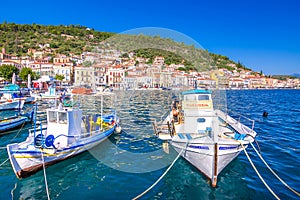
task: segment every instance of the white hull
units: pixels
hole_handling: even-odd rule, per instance
[[[5,102],[0,103],[0,110],[9,110],[18,109],[22,109],[24,104],[24,100],[19,100],[21,101],[17,100],[19,101]]]
[[[190,141],[187,146],[185,142],[176,142],[173,140],[171,144],[178,153],[184,150],[181,156],[193,165],[207,177],[212,180],[214,177],[218,176],[221,171],[235,158],[237,157],[242,150],[240,143],[223,144],[219,143],[213,144],[202,143],[198,141]],[[248,144],[245,144],[245,148],[246,146]]]

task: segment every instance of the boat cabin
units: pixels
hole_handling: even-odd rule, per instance
[[[195,133],[195,130],[199,131],[197,133],[203,134],[208,132],[211,131],[212,127],[212,123],[214,114],[213,109],[213,104],[211,92],[210,90],[190,90],[182,93],[183,97],[182,98],[182,108],[184,112],[184,120],[185,124],[183,132],[188,133]]]
[[[53,145],[57,148],[62,147],[66,147],[74,141],[75,137],[75,136],[79,136],[81,133],[81,131],[82,111],[78,109],[68,108],[64,108],[63,109],[61,105],[57,108],[55,108],[47,109],[47,137],[51,136],[52,134],[51,138],[55,139]]]

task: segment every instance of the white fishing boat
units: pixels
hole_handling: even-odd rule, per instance
[[[115,113],[116,112],[104,115],[101,109],[101,114],[96,114],[83,116],[81,108],[63,107],[61,103],[57,108],[51,108],[46,110],[47,114],[47,128],[42,128],[42,125],[39,129],[35,128],[29,131],[29,134],[27,138],[24,142],[11,144],[7,145],[7,150],[12,167],[15,173],[18,178],[24,178],[29,176],[39,170],[43,168],[43,165],[47,166],[74,156],[87,150],[97,145],[106,139],[116,131],[119,129],[119,121]]]
[[[253,131],[254,121],[250,121],[251,128],[248,127],[219,109],[215,109],[211,90],[205,90],[195,89],[182,92],[182,101],[175,101],[172,106],[172,110],[163,122],[159,123],[154,122],[154,130],[156,134],[160,139],[169,141],[177,152],[181,152],[181,156],[189,162],[211,180],[211,185],[216,188],[217,182],[217,178],[220,172],[235,158],[239,155],[243,148],[247,148],[248,144],[253,142],[257,132]]]
[[[26,101],[22,100],[0,100],[0,111],[3,110],[13,110],[22,109],[24,105],[24,102]]]
[[[3,93],[2,97],[0,98],[3,100],[11,101],[12,100],[16,101],[20,100],[24,100],[24,103],[31,103],[35,101],[35,97],[28,95],[22,95],[21,91],[20,93],[19,91],[19,95],[18,92],[6,92],[8,93]]]

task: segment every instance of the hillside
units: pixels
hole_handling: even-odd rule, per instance
[[[83,26],[79,25],[72,25],[66,26],[62,25],[56,26],[49,25],[47,26],[35,24],[30,25],[26,24],[2,23],[0,26],[0,48],[5,47],[8,54],[23,56],[27,54],[27,49],[45,50],[45,48],[49,49],[50,54],[68,54],[71,52],[75,54],[80,55],[84,51],[88,51],[90,46],[95,45],[113,35],[113,33],[103,32],[98,32]],[[49,47],[45,47],[44,44],[49,44]]]
[[[225,56],[211,53],[204,50],[198,49],[191,45],[187,45],[173,41],[173,40],[156,36],[152,37],[143,35],[118,35],[113,33],[96,31],[93,29],[79,25],[63,25],[55,26],[51,25],[27,24],[23,24],[7,23],[5,22],[0,25],[0,48],[6,48],[6,53],[18,56],[31,56],[27,49],[47,52],[46,56],[54,56],[57,54],[62,54],[69,55],[70,53],[78,55],[85,51],[96,51],[100,48],[110,49],[116,49],[125,52],[135,52],[136,55],[153,60],[155,56],[164,56],[166,64],[184,64],[185,68],[181,70],[187,71],[193,69],[200,71],[215,68],[226,68],[232,70],[248,69],[240,63],[236,63]]]

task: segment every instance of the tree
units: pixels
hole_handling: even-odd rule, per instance
[[[260,74],[261,75],[263,75],[263,71],[261,69]]]
[[[16,67],[12,65],[4,65],[0,66],[0,77],[4,78],[6,80],[11,80],[14,73],[17,75],[19,73],[19,69]]]
[[[56,74],[55,77],[55,79],[60,81],[60,88],[61,86],[61,81],[66,77],[64,75]]]
[[[22,80],[27,81],[28,79],[28,74],[30,74],[32,80],[35,80],[39,78],[39,75],[34,72],[33,72],[31,68],[23,67],[20,72],[19,76]]]
[[[55,77],[56,80],[62,81],[65,77],[64,75],[56,74]]]

